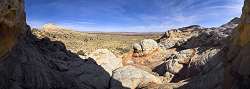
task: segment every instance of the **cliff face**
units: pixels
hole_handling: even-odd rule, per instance
[[[229,52],[227,55],[226,61],[225,64],[225,88],[228,89],[230,88],[235,89],[249,89],[250,87],[250,65],[250,54],[249,56],[250,50],[250,27],[250,0],[245,0],[244,6],[243,9],[243,14],[242,14],[240,23],[238,27],[233,36],[232,41],[233,41],[229,48]]]
[[[0,3],[0,38],[0,57],[6,55],[7,52],[10,51],[15,44],[21,33],[22,35],[25,31],[26,25],[25,19],[26,21],[24,9],[24,5],[23,0],[1,0]]]
[[[235,45],[246,46],[250,41],[249,36],[250,38],[250,33],[249,35],[250,31],[250,0],[245,0],[245,3],[243,8],[243,12],[241,18],[242,19],[240,23],[241,23],[238,27],[238,29],[235,37],[234,42]]]

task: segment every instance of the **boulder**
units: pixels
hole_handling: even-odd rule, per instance
[[[180,64],[177,59],[172,59],[174,60],[168,60],[166,63],[166,70],[171,73],[174,74],[176,74],[180,72],[183,68],[184,67],[183,64]]]
[[[135,53],[139,53],[142,52],[142,48],[140,44],[136,43],[135,44],[134,42],[133,47]]]
[[[183,69],[184,65],[188,65],[190,62],[193,56],[195,55],[196,51],[192,49],[186,49],[188,50],[183,50],[179,52],[174,52],[168,51],[172,53],[166,60],[166,61],[163,62],[159,65],[154,67],[153,70],[153,71],[158,73],[159,75],[163,75],[167,72],[169,72],[173,74],[175,74],[179,73],[179,71]]]
[[[103,67],[110,75],[111,76],[112,76],[112,72],[117,69],[123,66],[122,63],[122,59],[118,58],[110,51],[106,49],[99,49],[95,51],[91,53],[90,53],[89,57],[95,60],[97,64]]]
[[[157,49],[159,48],[159,46],[157,42],[152,39],[145,39],[143,40],[139,43],[135,43],[133,44],[134,54],[135,52],[134,56],[145,56],[152,53],[153,52]]]
[[[158,47],[159,49],[158,43],[155,41],[151,39],[146,39],[142,41],[140,42],[142,43],[140,43],[144,54],[148,54],[157,49]]]
[[[194,36],[200,35],[199,34],[201,30],[202,29],[198,30],[197,29],[199,28],[195,28],[189,27],[191,28],[183,27],[185,28],[174,29],[170,30],[163,35],[159,40],[159,44],[163,45],[166,49],[172,48],[178,46],[182,45],[183,44],[189,39]]]
[[[176,55],[179,63],[182,64],[189,64],[189,63],[196,53],[196,50],[194,49],[185,49],[187,50],[183,50],[177,53],[179,54]]]
[[[163,83],[162,82],[159,78],[151,74],[150,73],[135,67],[130,65],[131,66],[126,66],[118,69],[113,72],[114,73],[112,77],[114,79],[112,80],[111,81],[111,88],[117,89],[121,89],[122,86],[132,89],[134,89],[138,87],[139,85],[146,84],[152,82],[159,84]],[[121,86],[120,84],[113,80],[117,80],[121,82],[122,84]]]

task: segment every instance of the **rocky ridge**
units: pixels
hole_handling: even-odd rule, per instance
[[[159,41],[160,49],[164,50],[164,57],[157,60],[160,62],[148,62],[147,67],[151,68],[151,71],[157,73],[159,77],[163,78],[164,84],[151,84],[142,86],[142,88],[149,89],[169,89],[173,88],[194,89],[221,89],[225,87],[221,84],[224,82],[224,68],[223,66],[227,51],[226,50],[230,41],[231,36],[231,32],[236,28],[239,22],[240,18],[235,18],[228,23],[220,27],[216,28],[204,28],[196,25],[177,29],[174,29],[167,32],[157,41]],[[143,56],[133,60],[138,60],[143,59]],[[217,80],[210,80],[215,78]],[[168,87],[164,86],[168,85]]]

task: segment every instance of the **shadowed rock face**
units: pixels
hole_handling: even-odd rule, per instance
[[[24,7],[23,0],[1,0],[0,3],[0,46],[0,57],[4,55],[6,55],[7,52],[12,49],[12,48],[15,44],[19,36],[24,32],[25,32],[26,24],[25,19]]]
[[[229,52],[227,55],[227,59],[225,63],[226,64],[225,73],[225,85],[226,89],[249,89],[250,87],[250,65],[250,55],[249,57],[250,49],[250,26],[250,0],[245,0],[244,6],[243,9],[243,14],[242,14],[240,23],[232,38],[233,42],[230,46],[229,51]]]
[[[243,13],[241,17],[242,20],[241,21],[239,27],[238,25],[238,29],[236,35],[234,39],[234,44],[237,45],[243,46],[247,45],[250,41],[249,36],[250,38],[250,33],[249,35],[250,31],[250,0],[245,0],[245,3],[243,9]]]

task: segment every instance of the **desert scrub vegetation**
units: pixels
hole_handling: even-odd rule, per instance
[[[98,49],[107,49],[117,55],[120,55],[129,51],[132,49],[132,44],[136,42],[138,42],[144,39],[159,39],[162,34],[163,33],[131,33],[109,32],[80,32],[68,30],[62,30],[62,29],[58,32],[49,32],[36,29],[32,31],[33,33],[34,34],[40,38],[48,37],[49,38],[53,41],[60,41],[64,43],[68,49],[75,53],[82,55],[84,54],[85,55]]]

